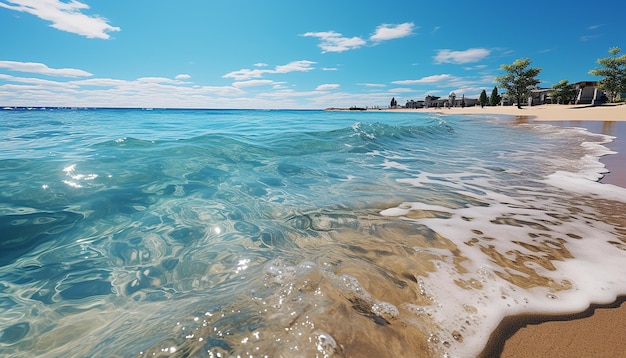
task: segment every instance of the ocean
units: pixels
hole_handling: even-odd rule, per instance
[[[626,189],[598,182],[606,170],[598,158],[611,153],[605,146],[612,138],[581,129],[525,122],[498,116],[463,116],[413,112],[347,111],[118,109],[26,109],[0,111],[0,355],[15,357],[329,357],[391,356],[398,357],[465,357],[478,355],[503,317],[520,314],[554,314],[582,311],[591,303],[607,303],[626,293]]]

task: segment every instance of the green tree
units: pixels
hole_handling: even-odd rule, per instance
[[[491,106],[495,106],[499,105],[501,101],[501,97],[498,93],[498,91],[497,86],[494,86],[491,95],[489,99],[489,105]]]
[[[617,99],[619,94],[626,91],[626,54],[619,56],[618,55],[621,50],[619,47],[614,47],[608,50],[612,56],[598,59],[597,62],[601,67],[589,71],[589,73],[596,76],[603,77],[599,82],[599,88],[607,93],[610,101],[613,102]]]
[[[527,58],[523,59],[519,59],[508,65],[504,64],[500,68],[508,73],[503,76],[496,77],[495,81],[499,83],[499,87],[505,89],[509,98],[515,98],[518,108],[521,108],[522,99],[523,100],[529,97],[531,89],[541,82],[536,78],[542,69],[540,68],[529,68],[531,60]]]
[[[568,82],[568,80],[561,80],[559,83],[555,84],[550,92],[550,96],[552,97],[552,103],[568,104],[573,99],[576,94],[576,90],[575,85]]]
[[[481,108],[485,106],[488,102],[488,100],[487,95],[485,90],[483,89],[479,97],[479,103],[481,107]]]
[[[390,102],[390,107],[393,108],[397,107],[397,100],[396,102],[395,97],[392,97],[391,104]]]

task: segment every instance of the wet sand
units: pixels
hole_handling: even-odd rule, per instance
[[[491,357],[519,358],[524,357],[615,357],[626,356],[626,297],[620,297],[614,303],[607,305],[593,305],[584,312],[568,315],[546,317],[537,315],[509,317],[504,320],[493,334],[482,356]],[[438,110],[442,113],[469,114],[498,114],[519,116],[525,121],[545,121],[554,125],[586,128],[592,132],[605,134],[616,138],[605,146],[618,154],[605,155],[601,160],[609,171],[600,181],[604,183],[626,187],[626,105],[600,107],[548,105],[518,109],[514,107],[478,107]]]
[[[547,317],[541,316],[519,316],[506,318],[495,331],[481,357],[493,357],[514,358],[537,357],[565,358],[576,357],[623,357],[626,351],[626,343],[623,339],[626,335],[626,297],[621,297],[614,303],[602,306],[594,305],[585,311],[576,314]]]
[[[488,348],[493,350],[485,356],[494,357],[498,356],[509,358],[534,357],[622,357],[626,355],[626,297],[621,297],[615,302],[609,305],[591,307],[583,313],[553,317],[513,317],[503,323],[495,334],[495,339]],[[595,133],[601,133],[616,137],[607,147],[618,154],[605,155],[601,160],[609,171],[600,181],[604,183],[626,187],[626,117],[619,121],[573,121],[549,122],[553,124],[586,128]],[[626,115],[626,106],[624,106],[624,115]]]
[[[530,357],[549,357],[553,358],[578,357],[626,357],[626,297],[619,297],[615,302],[605,305],[593,305],[583,312],[568,315],[552,316],[535,315],[507,317],[499,326],[493,334],[481,357],[525,358]],[[626,119],[619,122],[597,122],[587,121],[549,122],[556,125],[583,127],[595,133],[601,133],[617,137],[614,141],[605,145],[618,154],[605,155],[601,160],[609,171],[600,181],[604,183],[626,187]],[[600,124],[602,128],[612,128],[607,132],[598,129]],[[626,231],[626,223],[622,226]]]

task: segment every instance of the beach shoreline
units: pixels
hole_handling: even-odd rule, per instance
[[[564,105],[552,104],[532,106],[522,106],[520,109],[515,106],[488,106],[482,107],[478,106],[464,107],[440,108],[416,108],[418,109],[396,108],[368,109],[365,111],[402,112],[420,112],[425,113],[430,112],[444,114],[456,114],[471,115],[482,114],[493,115],[522,116],[531,118],[536,121],[559,121],[563,120],[576,121],[582,120],[591,121],[626,121],[626,104],[622,103],[608,104],[595,106],[591,105]],[[330,108],[329,110],[350,110],[348,109]]]
[[[606,104],[601,106],[581,105],[551,105],[525,106],[520,109],[515,106],[485,106],[441,108],[401,109],[375,109],[370,111],[434,113],[446,115],[499,115],[513,117],[519,122],[526,123],[539,122],[558,126],[585,128],[593,133],[603,134],[614,138],[610,143],[604,144],[607,148],[616,153],[601,157],[601,162],[605,165],[608,171],[599,182],[616,185],[626,188],[626,104]]]
[[[502,357],[511,358],[534,357],[571,357],[575,356],[598,357],[621,356],[626,350],[626,341],[622,339],[626,334],[626,296],[622,296],[608,304],[593,304],[583,312],[559,315],[523,315],[506,317],[492,334],[480,357]],[[388,109],[383,111],[403,111],[432,112],[442,114],[478,115],[482,114],[511,116],[526,123],[539,122],[570,127],[585,128],[591,132],[612,136],[614,140],[604,145],[616,154],[605,155],[600,159],[608,171],[599,182],[626,188],[626,105],[613,105],[593,106],[543,105],[538,106],[518,108],[514,106],[449,108],[441,109]]]

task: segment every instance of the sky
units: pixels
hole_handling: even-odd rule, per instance
[[[548,88],[564,79],[571,82],[599,80],[587,72],[598,66],[596,60],[610,55],[607,50],[618,45],[626,53],[626,33],[623,20],[626,9],[626,0],[608,0],[598,4],[587,2],[560,1],[496,3],[492,1],[444,2],[349,0],[294,1],[290,0],[105,0],[0,0],[0,106],[182,108],[319,109],[330,107],[387,107],[393,97],[402,105],[408,100],[423,100],[426,95],[448,96],[450,92],[476,99],[484,88],[489,95],[496,84],[493,78],[504,74],[500,66],[522,58],[531,58],[531,66],[541,68],[539,87]]]

